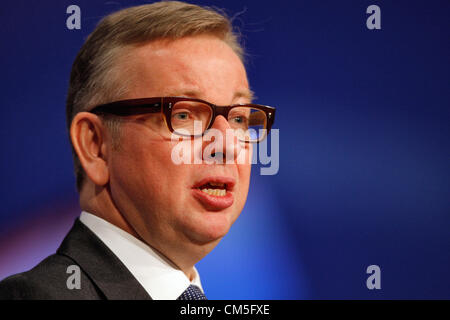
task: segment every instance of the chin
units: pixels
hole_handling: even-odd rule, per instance
[[[200,221],[197,221],[191,230],[191,238],[197,243],[202,244],[206,244],[211,242],[218,241],[224,237],[228,232],[235,219],[232,219],[231,215],[226,213],[213,212],[204,214]]]

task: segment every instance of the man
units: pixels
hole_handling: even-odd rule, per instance
[[[249,160],[253,142],[259,142],[265,135],[249,131],[249,127],[269,130],[274,116],[273,108],[250,104],[252,97],[242,59],[243,53],[229,22],[224,16],[210,9],[179,2],[162,2],[125,9],[104,18],[85,42],[73,64],[67,101],[67,121],[74,153],[75,169],[82,213],[55,254],[47,258],[30,271],[9,277],[0,283],[0,298],[13,299],[206,299],[195,264],[211,251],[228,231],[243,209],[248,191],[251,165]],[[174,147],[184,143],[183,153],[191,160],[181,164],[174,162]]]

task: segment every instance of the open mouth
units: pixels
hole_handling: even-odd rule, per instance
[[[209,182],[199,187],[200,190],[205,193],[212,196],[220,196],[222,197],[226,195],[227,191],[227,185],[223,183],[211,182]]]
[[[192,187],[193,195],[203,206],[209,210],[221,210],[230,207],[233,203],[234,200],[233,193],[235,182],[234,178],[220,177],[210,177],[201,180]]]

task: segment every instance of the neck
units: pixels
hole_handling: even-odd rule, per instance
[[[211,243],[203,245],[193,244],[187,239],[183,246],[177,245],[170,246],[168,243],[153,243],[141,237],[138,233],[120,212],[114,204],[109,193],[107,188],[96,186],[88,182],[84,186],[80,194],[80,206],[82,210],[95,215],[123,230],[148,245],[175,268],[180,269],[191,282],[195,276],[194,265],[213,249],[217,243]]]

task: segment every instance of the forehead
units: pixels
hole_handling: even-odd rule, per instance
[[[173,40],[158,40],[131,48],[121,63],[125,66],[129,84],[131,84],[129,94],[132,98],[150,96],[171,96],[178,95],[193,96],[207,100],[214,98],[222,101],[210,102],[224,104],[230,103],[229,99],[242,98],[251,99],[251,92],[249,88],[245,69],[240,59],[227,43],[217,38],[210,36],[196,36]]]

